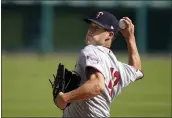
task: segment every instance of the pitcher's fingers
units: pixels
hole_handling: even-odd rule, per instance
[[[124,20],[125,24],[126,22],[127,28],[130,24],[130,22],[125,19]]]
[[[123,19],[127,20],[128,22],[132,23],[131,19],[127,17],[123,17]]]

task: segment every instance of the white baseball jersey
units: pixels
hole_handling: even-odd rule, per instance
[[[105,47],[99,46],[87,45],[81,52],[78,60],[76,64],[75,70],[81,77],[81,83],[80,85],[84,84],[88,79],[85,72],[87,66],[93,67],[103,74],[105,81],[105,92],[97,96],[87,100],[74,102],[63,111],[63,117],[110,117],[110,106],[115,97],[118,96],[122,89],[137,79],[139,79],[143,77],[143,73],[139,70],[133,67],[119,61],[117,59],[111,50]]]

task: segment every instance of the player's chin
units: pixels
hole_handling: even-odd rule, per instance
[[[86,41],[86,45],[91,45],[92,43],[90,41]]]
[[[86,44],[89,45],[95,45],[96,43],[96,42],[93,37],[87,36],[86,39]]]
[[[88,37],[87,35],[86,39],[86,43],[87,45],[91,44],[91,39],[92,41],[91,37]]]

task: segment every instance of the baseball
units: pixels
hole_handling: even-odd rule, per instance
[[[119,26],[121,29],[125,29],[126,25],[123,19],[120,19],[119,22]]]
[[[64,94],[61,92],[59,92],[60,97],[62,95]]]

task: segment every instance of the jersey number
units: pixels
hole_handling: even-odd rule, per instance
[[[114,88],[113,90],[114,86],[116,86],[118,84],[120,77],[119,72],[118,71],[114,71],[114,68],[110,68],[110,71],[112,76],[112,80],[109,81],[108,87],[110,90],[109,95],[110,93],[111,98],[112,97],[114,93]],[[116,77],[116,79],[113,83],[113,81]]]

